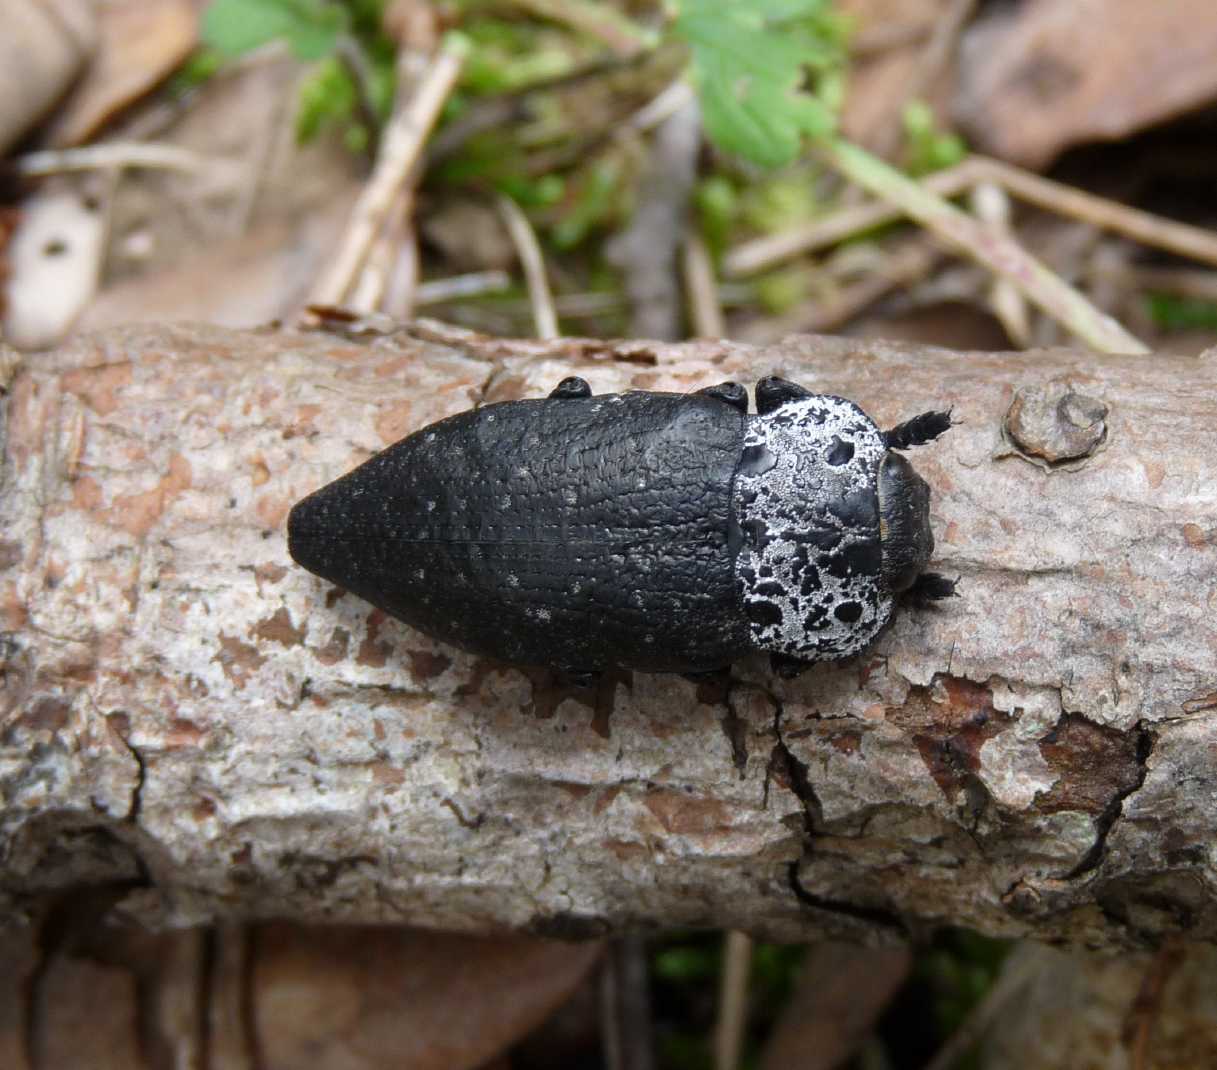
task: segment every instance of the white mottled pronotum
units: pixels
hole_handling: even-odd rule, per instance
[[[744,537],[736,562],[736,577],[756,648],[807,660],[846,657],[863,649],[890,618],[894,601],[881,582],[877,486],[878,467],[888,447],[876,425],[852,402],[826,394],[786,402],[770,413],[748,417],[742,460],[733,489],[733,507]]]

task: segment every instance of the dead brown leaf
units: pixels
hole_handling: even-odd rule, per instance
[[[339,240],[357,189],[347,183],[334,189],[329,203],[294,223],[279,218],[258,222],[244,235],[227,238],[181,259],[179,264],[159,272],[144,274],[112,284],[96,297],[83,316],[80,329],[91,330],[126,323],[195,320],[231,326],[255,326],[289,318],[307,304],[310,287]]]
[[[98,0],[95,5],[99,34],[97,52],[79,84],[73,90],[50,124],[47,142],[58,147],[83,144],[120,111],[154,87],[176,69],[198,44],[198,17],[190,0]]]
[[[266,1070],[367,1070],[387,1066],[417,1070],[460,1070],[483,1064],[541,1023],[573,990],[599,956],[599,945],[559,943],[520,937],[488,938],[373,927],[314,929],[276,925],[263,928],[256,937],[252,996],[259,1047]]]
[[[1180,0],[1156,5],[1139,0],[1030,0],[1017,5],[995,5],[965,33],[962,45],[956,115],[971,141],[984,151],[1030,168],[1041,168],[1070,145],[1092,141],[1115,140],[1217,99],[1217,7],[1209,0]]]
[[[934,23],[947,8],[949,0],[841,0],[839,7],[855,21],[855,40],[865,41],[881,32],[892,36],[892,46],[855,56],[848,68],[848,84],[842,121],[843,130],[850,139],[866,142],[892,118],[893,107],[900,108]],[[946,76],[942,87],[934,86],[928,94],[936,102],[950,100]],[[902,33],[896,31],[897,26],[905,29]]]
[[[52,960],[39,986],[39,1005],[35,1012],[40,1025],[32,1057],[35,1066],[55,1067],[64,1070],[131,1070],[144,1066],[140,1050],[138,989],[135,976],[126,970],[86,960],[63,956]]]
[[[44,115],[65,90],[92,53],[96,45],[97,31],[92,5],[84,0],[3,0],[0,4],[0,108],[0,156],[28,129]]]
[[[876,949],[838,943],[825,942],[810,949],[794,993],[774,1029],[762,1061],[762,1070],[832,1070],[846,1061],[855,1052],[908,975],[912,953],[905,947]]]

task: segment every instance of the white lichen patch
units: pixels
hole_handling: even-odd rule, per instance
[[[1037,740],[1020,739],[1015,730],[1007,730],[985,742],[979,752],[980,769],[977,774],[996,802],[1002,806],[1015,810],[1025,810],[1031,806],[1037,796],[1050,790],[1058,778],[1041,753]]]
[[[1039,743],[1056,727],[1062,712],[1059,692],[1051,688],[1012,686],[999,680],[991,685],[994,708],[1010,715],[1014,721],[1008,728],[984,743],[979,752],[980,767],[978,775],[998,803],[1011,809],[1023,810],[1029,808],[1039,794],[1049,791],[1059,777],[1043,756]]]

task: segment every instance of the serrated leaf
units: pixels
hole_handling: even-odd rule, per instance
[[[298,57],[305,60],[320,59],[333,51],[339,34],[346,28],[347,16],[343,7],[321,0],[213,0],[203,18],[202,33],[204,42],[225,56],[232,57],[241,55],[274,40],[285,40]]]
[[[740,0],[730,4],[715,0],[682,0],[673,31],[689,43],[692,54],[692,78],[700,96],[706,132],[717,145],[765,167],[781,166],[796,158],[805,136],[818,137],[831,133],[835,122],[829,100],[807,89],[808,76],[831,73],[844,57],[839,27],[826,0]]]

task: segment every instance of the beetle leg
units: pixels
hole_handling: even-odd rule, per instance
[[[902,450],[931,442],[952,426],[951,410],[944,411],[931,411],[920,414],[882,433],[888,448]]]
[[[549,398],[564,399],[574,399],[587,398],[592,395],[591,387],[586,380],[577,376],[570,376],[562,380],[549,394]]]
[[[724,402],[742,412],[747,412],[748,400],[746,389],[738,383],[733,381],[726,381],[715,385],[706,387],[696,391],[697,394],[711,397]]]
[[[957,595],[957,579],[953,580],[939,574],[926,572],[920,574],[903,596],[916,608],[925,609],[934,603]]]
[[[810,668],[815,663],[780,653],[769,653],[771,670],[782,679],[794,679]]]
[[[811,392],[793,382],[771,375],[758,381],[755,390],[758,413],[763,414],[769,413],[787,402],[812,397]]]

